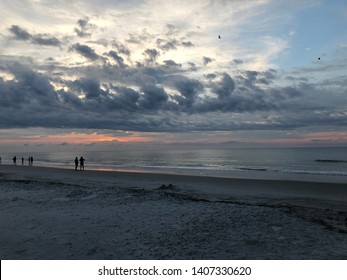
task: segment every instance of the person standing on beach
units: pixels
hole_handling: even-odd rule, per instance
[[[78,165],[78,157],[76,157],[75,160],[75,171],[77,171]]]
[[[24,157],[22,157],[22,165],[24,165]]]
[[[84,172],[84,163],[85,159],[81,156],[80,161],[79,159],[80,163],[80,170],[83,170]]]
[[[16,156],[14,156],[13,158],[13,162],[16,166]]]

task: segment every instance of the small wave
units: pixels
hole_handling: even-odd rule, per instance
[[[174,169],[181,170],[209,170],[213,171],[214,170],[229,170],[228,167],[224,166],[216,165],[206,165],[203,164],[199,165],[180,165],[182,166],[176,165],[139,165],[135,167],[141,168],[145,168],[162,169],[171,169],[176,170]]]
[[[290,174],[295,174],[312,175],[316,175],[333,176],[347,176],[347,172],[339,171],[323,171],[305,170],[273,170],[276,172]]]
[[[314,160],[317,162],[328,163],[347,163],[347,161],[345,160],[338,160],[322,159],[318,159]]]
[[[266,168],[250,168],[242,167],[237,169],[240,169],[238,170],[247,171],[268,171],[268,169]]]

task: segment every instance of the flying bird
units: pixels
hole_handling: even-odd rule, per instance
[[[320,60],[320,57],[318,57],[318,60]]]
[[[221,39],[221,35],[218,35],[218,39]]]

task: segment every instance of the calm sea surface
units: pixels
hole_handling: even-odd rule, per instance
[[[69,152],[35,153],[29,154],[34,157],[34,165],[69,168],[74,168],[74,157],[83,155],[86,160],[85,165],[86,169],[119,170],[130,170],[153,171],[163,173],[201,174],[206,175],[231,176],[235,172],[240,172],[251,175],[252,172],[295,174],[328,175],[337,176],[347,176],[347,148],[305,148],[263,149],[255,148],[253,149],[198,149],[166,150],[135,150],[91,152],[85,152],[76,154]],[[12,164],[13,153],[9,154],[2,155],[2,163]],[[22,156],[25,158],[24,164],[27,165],[28,154],[17,154],[17,165],[20,165]]]

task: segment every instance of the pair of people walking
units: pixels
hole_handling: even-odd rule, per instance
[[[81,156],[79,160],[77,156],[75,159],[75,168],[76,172],[78,169],[78,165],[80,165],[80,169],[81,171],[83,170],[84,172],[84,163],[85,159]]]

